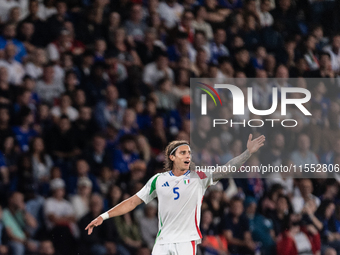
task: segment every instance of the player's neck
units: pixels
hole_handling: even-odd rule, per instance
[[[171,170],[175,177],[176,176],[180,176],[184,174],[189,170],[187,169],[188,170],[183,170],[175,168],[172,169],[174,170]]]

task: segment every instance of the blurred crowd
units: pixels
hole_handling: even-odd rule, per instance
[[[300,123],[294,128],[275,127],[271,129],[224,127],[221,138],[210,133],[209,117],[199,118],[192,133],[198,158],[206,164],[222,164],[243,152],[249,133],[267,135],[266,145],[245,164],[252,166],[261,164],[281,165],[313,163],[340,164],[340,88],[338,84],[340,69],[340,6],[338,1],[324,0],[94,0],[1,0],[0,8],[0,254],[20,255],[29,254],[50,255],[97,254],[145,255],[150,254],[158,230],[157,201],[139,206],[135,211],[106,221],[89,236],[84,229],[92,219],[139,191],[150,177],[164,169],[164,147],[174,139],[190,140],[190,78],[215,78],[222,82],[230,78],[261,78],[259,82],[239,84],[243,90],[252,85],[254,92],[254,104],[258,110],[270,108],[272,87],[302,87],[311,90],[312,98],[306,106],[313,116],[306,118],[293,111],[288,113]],[[336,175],[315,179],[292,179],[279,173],[268,178],[227,179],[209,188],[203,200],[201,227],[203,239],[197,254],[235,254],[278,255],[311,254],[340,255],[340,213],[339,188],[340,178]],[[232,118],[230,106],[220,108],[224,119]],[[328,78],[322,82],[308,83],[307,77]],[[284,81],[274,84],[266,81],[275,77]],[[202,149],[200,143],[208,144],[209,148]],[[297,78],[289,83],[287,78]]]

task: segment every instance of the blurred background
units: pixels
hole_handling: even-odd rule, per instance
[[[226,127],[222,137],[216,137],[207,130],[207,118],[200,118],[191,134],[195,138],[196,158],[208,164],[223,164],[244,151],[249,133],[267,135],[266,145],[248,161],[248,165],[268,164],[275,165],[315,163],[340,164],[340,89],[338,81],[340,66],[340,1],[328,0],[113,0],[0,0],[0,185],[0,254],[22,255],[27,254],[52,255],[95,254],[150,255],[158,229],[157,203],[143,204],[131,213],[108,220],[88,237],[84,228],[94,218],[139,191],[150,177],[163,170],[164,148],[172,139],[190,139],[190,108],[189,79],[202,77],[219,79],[222,83],[231,77],[240,78],[258,77],[263,81],[254,84],[240,83],[242,89],[253,85],[254,105],[257,109],[268,109],[271,104],[271,87],[297,86],[311,90],[312,98],[307,106],[312,115],[308,118],[293,114],[300,124],[290,129],[275,128],[269,129]],[[203,201],[201,227],[203,239],[197,254],[265,254],[315,254],[340,255],[340,225],[339,178],[294,179],[278,174],[269,178],[227,179],[208,189]],[[329,78],[327,82],[307,83],[306,77]],[[231,108],[227,106],[220,111],[225,119],[231,118]],[[278,85],[269,80],[274,77],[286,80]],[[209,144],[209,150],[202,149],[200,142]],[[296,78],[294,83],[288,83],[287,78]]]

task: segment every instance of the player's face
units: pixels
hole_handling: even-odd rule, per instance
[[[182,145],[177,149],[175,153],[174,166],[175,167],[182,171],[186,171],[190,168],[189,167],[191,160],[191,151],[189,146],[187,145]]]

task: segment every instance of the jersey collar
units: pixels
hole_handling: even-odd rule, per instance
[[[169,172],[170,176],[175,176],[172,171],[171,169]],[[187,176],[190,172],[190,170],[186,170],[188,171],[183,175]]]

